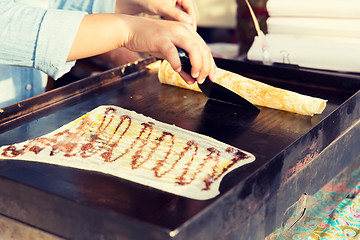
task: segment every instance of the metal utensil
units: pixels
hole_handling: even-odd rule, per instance
[[[219,84],[213,82],[207,77],[203,83],[198,85],[201,90],[205,95],[211,99],[233,104],[249,108],[258,111],[260,110],[254,105],[239,95],[232,91],[224,87]],[[178,47],[178,51],[181,62],[182,68],[183,71],[191,76],[191,65],[188,53],[184,50]]]

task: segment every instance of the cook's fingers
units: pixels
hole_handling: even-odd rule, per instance
[[[192,25],[196,31],[197,23],[197,18],[196,9],[193,0],[178,0],[177,3],[183,10],[184,11],[193,19]]]
[[[207,49],[203,50],[202,59],[203,57],[202,64],[202,68],[201,68],[199,76],[198,75],[197,80],[200,84],[203,83],[206,77],[209,76],[211,70],[213,65],[213,60],[211,52],[209,48],[205,48]]]
[[[173,44],[169,41],[165,42],[161,45],[160,50],[161,53],[164,57],[170,64],[174,71],[179,72],[181,71],[181,62],[178,53],[178,51],[174,44]]]
[[[215,62],[213,58],[212,59],[212,66],[210,71],[209,78],[212,82],[217,82],[216,69],[217,68]]]
[[[183,71],[182,71],[178,73],[180,74],[180,75],[184,80],[187,84],[191,85],[195,83],[195,79],[193,78],[189,75]]]
[[[170,64],[174,71],[178,72],[185,82],[190,85],[194,84],[196,80],[191,76],[183,71],[182,71],[180,58],[179,55],[177,48],[171,43],[169,42],[165,43],[165,41],[160,50],[164,56],[164,57]]]
[[[209,74],[213,66],[213,60],[210,49],[205,45],[207,44],[200,44],[197,46],[192,45],[189,49],[184,48],[184,50],[188,52],[192,68],[191,71],[191,76],[196,79],[199,83],[202,83]]]
[[[192,25],[193,25],[195,20],[194,21],[193,17],[181,9],[180,9],[176,7],[174,7],[167,9],[162,13],[160,14],[163,16],[167,19],[168,18],[175,20]]]
[[[193,49],[195,50],[184,50],[187,51],[189,54],[190,62],[192,67],[191,68],[191,76],[195,79],[197,79],[199,76],[202,69],[203,61],[203,59],[201,51],[195,48]]]

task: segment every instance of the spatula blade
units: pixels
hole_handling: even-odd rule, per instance
[[[259,109],[254,105],[248,101],[244,98],[232,91],[218,84],[213,82],[208,78],[206,78],[203,84],[198,84],[198,85],[201,90],[208,98],[220,101],[237,105],[253,109],[259,111]]]
[[[218,84],[213,82],[207,77],[204,82],[205,83],[199,84],[198,84],[200,89],[205,95],[211,99],[212,99],[241,106],[245,107],[258,111],[260,110],[254,105],[248,101],[244,98],[232,91]],[[191,65],[190,60],[188,54],[184,49],[178,48],[178,51],[182,66],[182,70],[186,73],[190,75],[191,75]]]

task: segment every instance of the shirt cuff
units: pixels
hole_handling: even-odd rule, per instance
[[[49,9],[45,14],[40,26],[35,51],[35,58],[34,67],[46,73],[55,79],[57,79],[69,71],[75,65],[75,61],[66,62],[66,61],[72,45],[80,23],[86,13],[81,11],[71,11],[65,10]]]

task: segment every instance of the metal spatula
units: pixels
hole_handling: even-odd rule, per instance
[[[232,91],[218,84],[213,82],[207,77],[204,82],[203,84],[198,84],[200,89],[205,95],[211,99],[233,104],[249,108],[258,111],[260,110],[254,105],[239,95]],[[182,70],[186,73],[190,75],[191,75],[191,65],[189,57],[187,52],[180,48],[178,48],[178,51],[182,66]]]

